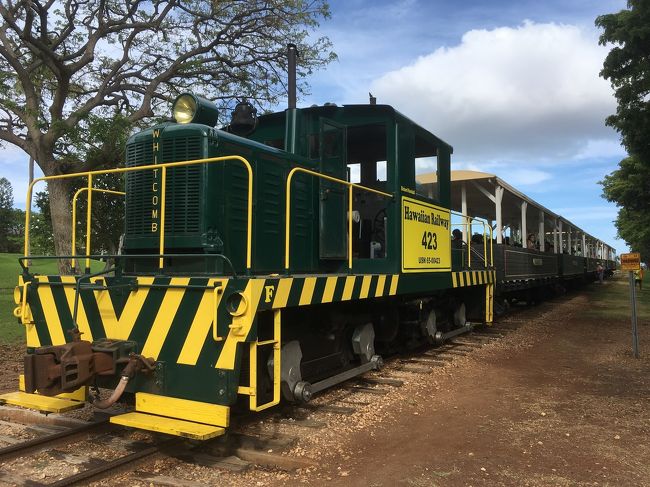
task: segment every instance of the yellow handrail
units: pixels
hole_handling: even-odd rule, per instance
[[[352,270],[352,230],[353,188],[372,192],[383,196],[392,198],[393,194],[380,191],[343,180],[301,167],[295,167],[289,173],[287,178],[286,191],[285,226],[285,270],[289,271],[290,255],[290,220],[291,212],[290,208],[291,196],[291,184],[294,173],[300,172],[312,175],[323,179],[341,184],[348,187],[348,268]]]
[[[243,157],[234,155],[193,160],[119,168],[40,177],[33,180],[28,186],[26,202],[25,229],[25,238],[24,253],[25,257],[29,256],[31,204],[34,184],[44,181],[82,177],[88,177],[88,189],[92,190],[92,178],[96,175],[124,173],[139,171],[158,169],[162,168],[162,182],[160,236],[159,253],[164,255],[164,205],[166,189],[165,185],[167,168],[181,167],[197,164],[205,164],[217,162],[239,161],[246,167],[248,174],[247,233],[246,267],[250,271],[252,259],[252,210],[253,188],[253,173],[251,164]],[[88,232],[86,250],[90,249],[90,232]],[[92,203],[92,191],[89,191],[89,209]],[[163,258],[159,259],[159,267],[163,268]],[[89,216],[86,223],[89,225]]]
[[[71,232],[71,254],[74,258],[76,254],[76,211],[78,198],[82,192],[89,191],[89,187],[81,187],[75,194],[73,198]],[[90,188],[90,192],[98,192],[110,194],[121,195],[123,196],[127,193],[119,191],[96,188]],[[74,270],[76,266],[76,259],[73,258],[71,262],[71,266]],[[91,207],[90,209],[91,200],[89,203],[87,210],[87,214],[90,213]],[[90,234],[90,229],[87,225],[87,234]],[[87,248],[85,253],[90,254],[89,249]],[[89,263],[87,261],[86,266],[88,267]]]
[[[457,223],[453,225],[465,226],[468,230],[472,225],[477,224],[483,225],[483,230],[484,262],[487,268],[487,244],[486,240],[488,237],[487,229],[489,229],[490,253],[490,266],[494,267],[493,250],[493,246],[492,242],[493,236],[493,228],[485,222],[476,218],[455,211],[451,211],[451,215],[459,216],[465,221],[462,223]],[[468,254],[468,266],[471,266],[471,236],[468,231],[468,240],[467,244]]]

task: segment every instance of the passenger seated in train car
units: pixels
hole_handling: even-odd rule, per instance
[[[478,244],[483,244],[483,235],[482,235],[478,233],[474,233],[471,238],[471,243]]]
[[[533,233],[529,233],[527,239],[527,248],[530,249],[535,249],[537,244],[536,244],[535,240],[534,235]]]
[[[552,250],[552,245],[550,241],[549,240],[545,240],[544,247],[544,251],[547,252],[551,252]]]

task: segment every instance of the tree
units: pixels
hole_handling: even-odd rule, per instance
[[[10,222],[7,233],[7,252],[15,253],[19,253],[23,251],[24,235],[25,211],[15,208],[11,210]]]
[[[288,41],[297,44],[301,55],[298,90],[306,91],[305,76],[334,59],[329,38],[311,38],[307,30],[318,25],[318,20],[330,16],[326,0],[238,0],[220,1],[194,0],[61,0],[0,0],[0,11],[3,21],[0,25],[0,140],[16,145],[33,157],[46,176],[96,169],[104,162],[120,159],[121,151],[104,138],[94,139],[99,145],[93,144],[92,131],[98,120],[104,120],[109,130],[118,130],[163,112],[178,93],[189,89],[228,107],[236,97],[245,97],[262,107],[273,105],[284,95],[286,65],[285,46]],[[69,249],[70,181],[64,179],[49,181],[48,188],[56,253],[65,254]],[[78,150],[81,144],[83,156],[92,153],[99,156],[84,160]]]
[[[650,4],[642,0],[628,0],[628,8],[617,13],[599,16],[595,24],[603,29],[600,39],[601,44],[615,44],[606,58],[600,75],[611,82],[617,101],[617,112],[607,118],[606,123],[616,129],[621,135],[622,142],[629,155],[619,163],[619,168],[601,181],[604,197],[621,207],[616,222],[619,236],[624,239],[633,250],[641,252],[646,256],[650,255],[650,140]]]
[[[619,236],[626,241],[633,250],[640,252],[646,257],[650,256],[650,213],[648,209],[650,205],[650,165],[642,163],[637,157],[631,156],[622,160],[619,164],[619,169],[606,176],[602,182],[603,188],[603,196],[608,200],[616,203],[622,207],[619,211],[616,223]]]
[[[8,179],[2,176],[0,179],[0,252],[7,252],[8,250],[10,229],[13,221],[13,206],[14,202],[12,185]]]
[[[614,45],[606,58],[600,75],[611,82],[618,103],[617,114],[607,117],[607,123],[621,133],[623,144],[629,153],[640,157],[644,163],[650,163],[650,3],[644,0],[628,0],[628,8],[617,13],[598,16],[595,24],[603,29],[600,39],[600,44],[605,45],[610,43]]]

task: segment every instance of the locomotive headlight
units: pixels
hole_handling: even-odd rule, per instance
[[[218,109],[213,103],[205,99],[189,93],[182,93],[174,102],[172,108],[173,119],[179,124],[196,123],[207,125],[212,127],[216,125],[218,118]]]
[[[196,99],[191,94],[183,94],[178,97],[172,107],[173,117],[177,123],[190,123],[194,117],[197,107]]]

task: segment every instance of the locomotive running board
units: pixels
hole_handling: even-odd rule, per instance
[[[200,440],[206,440],[225,434],[225,429],[229,424],[230,408],[226,406],[145,393],[136,393],[136,411],[109,418],[111,423],[141,429]]]
[[[46,396],[35,393],[33,394],[25,392],[24,375],[19,375],[19,391],[7,393],[0,395],[0,404],[7,404],[11,405],[39,411],[45,413],[62,413],[84,407],[87,392],[87,388],[83,387],[71,393],[63,393],[54,397]]]

